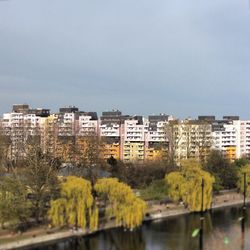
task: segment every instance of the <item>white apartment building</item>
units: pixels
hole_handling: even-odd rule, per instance
[[[27,140],[29,136],[40,135],[41,123],[41,118],[36,116],[35,114],[27,114],[11,112],[12,113],[7,113],[3,114],[2,125],[4,133],[10,138],[11,144],[11,155],[15,158],[19,156],[24,154],[24,145]]]
[[[250,120],[237,120],[239,121],[234,121],[234,123],[239,131],[237,141],[237,151],[236,149],[237,154],[237,158],[245,156],[250,156]]]
[[[146,136],[146,143],[148,142],[152,142],[152,143],[156,142],[163,143],[167,142],[167,133],[166,128],[169,123],[169,121],[173,120],[173,118],[174,117],[163,114],[159,114],[161,115],[152,115],[150,116],[145,124],[146,127],[148,132]]]
[[[58,115],[58,136],[75,136],[76,132],[76,129],[77,125],[75,121],[76,121],[76,114],[74,113],[63,113]]]
[[[41,117],[37,116],[34,114],[27,114],[23,116],[25,132],[26,133],[31,136],[38,135],[40,135],[41,131]]]
[[[99,124],[98,120],[92,120],[92,117],[87,115],[81,115],[79,116],[78,125],[78,130],[77,135],[80,136],[96,135],[98,134],[98,130]]]
[[[246,120],[248,121],[240,121],[240,126],[241,130],[240,135],[240,155],[243,156],[250,156],[250,120]]]
[[[16,159],[17,158],[22,155],[23,155],[24,135],[24,118],[22,113],[7,113],[3,114],[3,130],[5,134],[6,135],[10,138],[11,146],[10,153],[12,157]]]
[[[224,155],[226,155],[230,160],[234,160],[240,157],[241,155],[241,147],[240,143],[241,139],[241,122],[240,120],[236,120],[234,121],[226,121],[220,124],[221,125],[216,125],[212,133],[213,142],[212,147],[213,149],[222,151]]]
[[[138,123],[138,120],[125,120],[124,125],[124,141],[127,142],[141,142],[145,140],[145,126],[143,123],[141,124]]]
[[[100,127],[100,136],[103,137],[120,137],[120,125],[116,123],[109,123],[105,124],[101,124]]]
[[[200,159],[206,157],[208,149],[211,147],[212,141],[212,135],[211,137],[212,127],[210,123],[203,122],[196,120],[184,120],[176,122],[173,126],[173,141],[175,152],[175,157],[177,161],[184,159],[192,158],[196,158]]]
[[[145,127],[143,122],[139,122],[139,120],[125,120],[123,125],[122,123],[121,128],[121,156],[122,160],[127,161],[143,161],[145,157]]]
[[[153,129],[150,125],[148,121],[145,125],[146,133],[147,131],[146,137],[146,141],[149,142],[166,142],[167,139],[166,134],[166,127],[168,122],[164,121],[158,121]]]

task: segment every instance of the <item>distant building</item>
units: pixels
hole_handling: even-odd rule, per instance
[[[102,144],[103,148],[101,153],[103,158],[107,159],[111,157],[127,162],[139,162],[161,160],[172,158],[179,162],[183,159],[194,158],[205,160],[209,153],[212,149],[219,150],[229,159],[232,161],[243,156],[250,157],[250,120],[240,120],[240,117],[236,115],[230,115],[224,116],[221,120],[212,115],[201,115],[196,119],[190,119],[178,120],[166,114],[150,115],[146,118],[139,115],[124,115],[120,110],[104,111],[99,119],[96,112],[91,112],[81,111],[78,107],[72,106],[60,108],[58,113],[51,113],[50,109],[42,108],[32,108],[27,104],[14,104],[10,113],[3,113],[3,117],[0,120],[0,128],[8,140],[9,144],[9,156],[13,159],[17,159],[25,155],[25,146],[30,139],[35,138],[40,142],[43,150],[52,154],[53,156],[62,158],[66,162],[75,160],[73,152],[79,147],[84,152],[90,144],[87,143],[87,139],[95,138]]]
[[[122,124],[124,124],[125,119],[129,118],[129,116],[127,115],[122,115],[122,112],[118,110],[114,110],[112,111],[108,111],[102,112],[102,117],[101,115],[100,120],[99,133],[102,139],[103,139],[104,145],[103,157],[106,159],[110,158],[111,156],[116,159],[121,159],[122,146],[120,146],[124,143],[122,142],[121,129]]]
[[[148,120],[145,124],[146,133],[145,138],[145,159],[148,160],[152,160],[165,159],[167,158],[168,146],[168,140],[166,132],[166,127],[168,124],[169,120],[172,120],[171,116],[165,114],[162,114],[158,115],[149,115]]]

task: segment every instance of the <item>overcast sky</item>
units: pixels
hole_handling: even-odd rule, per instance
[[[60,106],[75,105],[82,110],[99,112],[115,108],[130,114],[142,114],[165,113],[180,117],[195,117],[199,114],[214,114],[219,117],[225,114],[239,114],[243,119],[250,118],[250,15],[249,0],[142,0],[0,0],[0,114],[10,111],[12,103],[27,103],[34,107],[44,107],[56,112]]]

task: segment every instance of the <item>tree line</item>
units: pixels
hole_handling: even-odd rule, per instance
[[[164,159],[153,162],[135,163],[125,163],[111,157],[106,161],[101,158],[100,151],[91,140],[80,150],[75,147],[73,152],[77,152],[77,157],[73,157],[70,161],[74,167],[65,175],[61,174],[63,158],[56,158],[48,152],[44,152],[39,143],[34,140],[24,146],[25,154],[23,158],[14,162],[8,158],[5,141],[3,137],[0,141],[0,222],[2,226],[8,226],[20,229],[36,224],[43,223],[55,226],[70,226],[86,228],[93,230],[97,228],[103,219],[114,219],[116,223],[128,228],[133,228],[141,224],[146,211],[146,204],[144,200],[136,196],[132,189],[144,190],[150,187],[158,192],[165,192],[166,196],[175,201],[181,201],[192,211],[199,211],[201,207],[201,180],[204,179],[204,210],[210,208],[212,200],[212,193],[224,189],[238,188],[242,190],[242,173],[250,173],[250,167],[248,159],[244,158],[231,162],[218,151],[211,151],[206,160],[198,162],[192,158],[178,163]]]

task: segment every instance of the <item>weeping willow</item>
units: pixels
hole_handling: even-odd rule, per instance
[[[249,187],[250,179],[250,166],[249,164],[247,165],[242,167],[240,171],[239,172],[238,181],[237,185],[240,189],[243,194],[244,191],[244,174],[246,174],[246,193],[247,197],[250,197],[250,185]]]
[[[207,172],[201,169],[200,164],[194,161],[188,160],[183,162],[182,163],[182,167],[180,172],[173,172],[165,176],[165,179],[169,187],[169,194],[172,199],[176,201],[181,200],[188,206],[191,211],[200,211],[202,202],[202,189],[201,185],[202,183],[202,179],[204,179],[204,189],[203,210],[211,208],[212,198],[212,187],[215,180],[214,177]]]
[[[145,214],[146,207],[146,203],[141,199],[136,197],[131,188],[127,185],[118,181],[118,179],[114,178],[104,178],[98,180],[94,187],[97,192],[102,195],[106,195],[108,200],[110,204],[107,207],[107,214],[109,218],[114,217],[116,218],[116,224],[121,225],[127,228],[132,229],[137,226],[141,225],[143,218]]]
[[[51,202],[51,207],[48,214],[51,221],[54,226],[73,225],[77,227],[81,227],[85,230],[87,226],[92,230],[97,229],[98,225],[98,210],[95,206],[94,201],[92,194],[92,187],[90,182],[82,178],[70,176],[71,177],[67,177],[66,181],[61,184],[61,193],[59,198]]]

